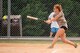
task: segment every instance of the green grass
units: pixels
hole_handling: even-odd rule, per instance
[[[29,40],[11,40],[7,39],[7,41],[5,38],[4,40],[0,40],[0,43],[26,43],[31,44],[29,43],[34,44],[51,44],[53,42],[51,41],[43,41],[35,40],[37,41]],[[80,41],[73,41],[76,43],[80,43]],[[61,41],[56,42],[62,44],[62,41]]]
[[[10,40],[6,39],[8,40],[0,40],[0,43],[44,43],[42,44],[47,43],[51,43],[51,41],[39,41],[35,40],[37,41],[29,40]]]

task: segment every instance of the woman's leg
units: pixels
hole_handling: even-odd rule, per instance
[[[71,41],[70,42],[67,38],[66,40],[66,34],[64,32],[64,34],[60,36],[61,40],[65,43],[69,44],[75,47],[76,49],[77,45],[76,44]]]
[[[64,34],[63,29],[60,28],[57,32],[54,38],[51,46],[49,47],[52,48],[54,47],[54,45],[58,39],[59,36],[63,34]]]
[[[52,37],[53,33],[54,32],[50,32],[50,37]]]

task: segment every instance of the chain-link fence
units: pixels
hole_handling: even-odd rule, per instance
[[[58,3],[62,5],[65,16],[67,20],[69,29],[68,28],[67,35],[70,37],[79,37],[80,35],[80,1],[78,0],[63,0],[65,1],[59,0],[11,0],[11,15],[21,15],[22,21],[23,22],[19,21],[23,24],[22,25],[22,35],[23,33],[22,37],[27,36],[36,36],[34,37],[39,36],[40,38],[40,36],[44,37],[42,36],[49,36],[50,32],[50,25],[47,24],[43,22],[39,21],[38,21],[27,19],[27,15],[29,15],[40,18],[40,19],[47,20],[49,15],[53,10],[54,3],[55,4],[57,4]],[[8,15],[8,0],[2,0],[2,5],[3,3],[2,8],[2,14],[3,14],[1,18],[0,19],[2,20],[1,24],[2,28],[0,27],[1,32],[0,30],[0,36],[7,36],[7,28],[8,30],[7,25],[8,25],[7,21],[7,18],[5,18],[5,15]],[[11,33],[10,31],[11,35],[9,36],[21,36],[20,33],[20,27],[21,25],[18,25],[19,22],[18,22],[18,19],[16,19],[16,16],[14,19],[10,19],[11,25],[11,30],[10,28]],[[15,25],[14,22],[14,21],[17,21],[17,22],[15,22]]]

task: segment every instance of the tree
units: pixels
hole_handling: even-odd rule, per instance
[[[11,8],[11,13],[15,15],[15,14],[19,14],[22,15],[23,30],[24,34],[32,35],[30,34],[35,35],[37,33],[38,34],[37,30],[38,31],[41,32],[40,35],[46,34],[50,34],[48,33],[49,31],[49,25],[42,23],[39,21],[37,21],[26,19],[26,16],[29,15],[43,19],[47,19],[48,15],[53,11],[53,5],[59,3],[57,4],[61,4],[63,8],[63,11],[68,22],[69,28],[69,33],[67,34],[73,34],[71,35],[76,34],[80,34],[79,30],[80,32],[80,15],[79,17],[80,13],[80,2],[77,0],[62,0],[64,1],[60,0],[46,0],[48,1],[44,0],[11,0],[12,7]],[[3,15],[7,14],[7,5],[6,7],[7,3],[7,0],[3,0]]]
[[[40,24],[41,22],[40,21],[28,20],[28,19],[26,19],[26,17],[27,15],[31,15],[31,16],[37,17],[41,19],[46,19],[47,16],[46,15],[49,15],[47,14],[48,12],[47,12],[46,8],[47,9],[44,5],[44,4],[39,1],[38,1],[37,0],[34,2],[34,0],[33,1],[30,1],[30,2],[28,1],[27,2],[29,2],[27,5],[27,6],[22,9],[22,12],[20,13],[25,19],[23,19],[25,22],[22,23],[24,24],[24,27],[23,27],[24,30],[23,31],[25,31],[24,33],[27,33],[28,35],[42,35],[46,31],[44,29],[42,29],[43,22],[42,24]],[[25,19],[26,19],[26,20]],[[26,29],[27,29],[27,30]],[[26,31],[25,30],[26,30]],[[39,32],[39,33],[38,33]]]

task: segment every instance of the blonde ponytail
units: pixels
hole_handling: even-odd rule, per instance
[[[55,4],[54,7],[58,9],[61,13],[62,10],[63,12],[62,7],[60,4]]]

